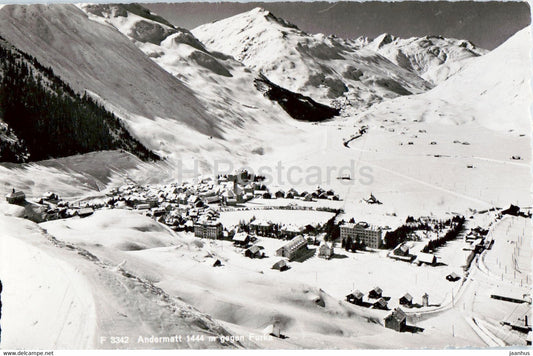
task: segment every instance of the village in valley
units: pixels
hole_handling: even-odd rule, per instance
[[[525,2],[316,2],[274,3],[225,2],[126,4],[66,4],[0,5],[0,338],[1,350],[117,350],[239,349],[254,350],[395,350],[528,348],[532,341],[533,202],[531,194],[531,7]]]
[[[531,249],[522,240],[527,234],[527,223],[532,211],[514,206],[477,211],[468,216],[450,213],[445,216],[396,217],[387,225],[366,222],[366,216],[351,216],[345,212],[343,198],[333,190],[318,187],[313,191],[285,190],[266,186],[263,177],[242,170],[231,174],[200,178],[196,181],[163,185],[140,185],[133,183],[110,189],[99,195],[76,200],[62,200],[59,195],[49,191],[39,199],[26,199],[25,192],[14,190],[6,196],[7,203],[24,207],[24,217],[53,232],[61,221],[87,221],[108,215],[108,219],[130,218],[134,214],[153,219],[177,238],[186,237],[208,251],[204,256],[193,258],[196,263],[229,274],[237,270],[257,271],[264,276],[289,283],[304,283],[317,287],[319,293],[310,295],[310,301],[320,308],[325,306],[327,298],[320,293],[327,293],[348,308],[352,308],[376,323],[400,333],[424,334],[426,328],[445,329],[455,335],[455,322],[446,317],[442,322],[431,322],[459,307],[465,313],[477,303],[497,305],[500,311],[494,323],[480,322],[473,317],[467,321],[481,338],[496,346],[503,340],[517,344],[531,344],[531,293],[530,265]],[[270,336],[285,338],[282,321],[274,320],[267,328]],[[480,283],[479,274],[492,286],[478,295],[471,283]],[[371,194],[364,202],[367,206],[387,204]],[[507,225],[506,237],[500,236],[502,223]],[[131,247],[132,253],[143,248]],[[114,215],[119,210],[128,215]],[[476,282],[468,277],[475,274]],[[508,249],[515,249],[507,256]],[[512,240],[509,231],[514,231]],[[491,252],[495,247],[499,253]]]

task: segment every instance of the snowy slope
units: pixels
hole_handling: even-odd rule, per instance
[[[221,339],[230,333],[216,321],[154,285],[150,280],[137,276],[90,253],[80,244],[76,246],[59,241],[37,225],[26,220],[0,215],[0,228],[2,232],[0,270],[4,288],[2,295],[3,308],[2,323],[2,346],[8,349],[114,349],[118,348],[137,349],[236,348],[240,343]],[[155,227],[152,220],[133,214],[137,221],[133,226],[129,223],[123,224],[131,231],[141,227],[158,235],[160,240],[171,240],[171,232],[162,232],[160,227]],[[181,335],[184,339],[180,342],[142,343],[138,337],[168,336]],[[185,340],[186,335],[203,335],[202,340]],[[109,336],[120,336],[120,342],[112,341]],[[216,341],[209,341],[208,336],[216,336]],[[0,209],[3,213],[6,204],[2,203]],[[116,236],[127,243],[127,238]]]
[[[455,75],[432,90],[420,95],[396,99],[373,108],[361,116],[369,120],[381,120],[387,116],[389,122],[397,122],[401,116],[406,117],[410,121],[447,123],[459,125],[474,121],[478,124],[487,128],[500,131],[514,130],[526,135],[530,135],[530,118],[529,105],[532,99],[529,79],[531,75],[531,61],[530,57],[531,41],[530,29],[526,28],[520,31],[500,46],[488,54],[471,61],[469,65]]]
[[[327,37],[322,34],[308,34],[261,8],[256,8],[251,11],[193,29],[192,33],[211,50],[218,51],[232,56],[251,68],[260,71],[270,80],[276,84],[295,92],[301,93],[328,105],[334,98],[347,97],[354,106],[366,106],[383,99],[413,93],[421,93],[432,86],[413,73],[397,66],[385,58],[368,49],[358,49],[349,42],[333,37]]]
[[[361,43],[367,43],[365,47],[375,51],[401,67],[411,71],[417,74],[428,81],[434,84],[438,84],[450,77],[459,71],[474,58],[488,53],[488,51],[477,47],[472,43],[468,41],[438,36],[413,37],[406,39],[399,38],[389,34],[383,34],[371,41],[359,39]]]
[[[529,207],[531,180],[531,145],[529,105],[531,101],[529,51],[531,44],[529,29],[525,29],[489,54],[473,59],[470,65],[432,90],[423,94],[398,98],[376,105],[368,110],[334,122],[324,123],[307,131],[308,137],[315,136],[313,147],[295,141],[289,152],[283,149],[276,150],[259,162],[252,164],[254,168],[269,165],[273,167],[281,160],[283,167],[298,167],[303,173],[292,177],[292,182],[299,182],[299,189],[311,189],[317,186],[331,186],[343,196],[348,216],[364,216],[367,221],[373,220],[376,212],[375,224],[385,224],[378,216],[394,215],[405,217],[409,214],[442,213],[453,211],[467,213],[469,208],[482,209],[493,206],[506,206],[511,202]],[[387,202],[377,208],[360,202],[371,193]],[[335,180],[342,168],[351,173],[352,181]],[[309,179],[314,167],[322,167],[319,179]],[[287,176],[276,181],[288,190]],[[363,136],[357,135],[363,125],[370,127]],[[368,171],[371,178],[368,182],[359,169]],[[327,172],[330,168],[334,170],[332,175]]]
[[[164,69],[186,84],[211,115],[216,118],[217,124],[221,129],[221,138],[206,136],[162,120],[144,125],[139,130],[152,133],[148,137],[155,144],[159,144],[167,157],[179,158],[183,164],[192,169],[193,165],[189,157],[199,160],[204,168],[213,166],[217,160],[228,160],[228,152],[232,153],[231,160],[244,164],[250,156],[260,156],[269,152],[273,147],[289,145],[284,135],[301,136],[306,127],[295,121],[277,104],[269,100],[255,88],[255,80],[260,75],[229,56],[207,50],[201,42],[188,30],[176,27],[171,27],[153,18],[154,14],[148,17],[133,13],[122,5],[96,5],[79,4],[79,8],[86,12],[91,20],[113,27],[127,37],[150,58]],[[152,29],[159,28],[158,33],[165,33],[157,41],[149,40],[137,30],[141,23]]]
[[[194,162],[200,162],[200,166],[213,166],[213,161],[228,158],[227,152],[233,152],[233,157],[241,161],[249,156],[262,154],[283,139],[282,134],[291,133],[295,134],[301,131],[278,105],[267,100],[253,86],[254,75],[243,65],[231,59],[204,51],[202,46],[188,31],[171,27],[161,22],[126,11],[126,16],[110,16],[104,11],[87,14],[74,5],[32,5],[28,6],[6,6],[0,10],[0,31],[11,43],[35,57],[46,66],[51,66],[58,75],[75,89],[81,91],[85,90],[124,120],[128,128],[146,146],[173,163],[177,172],[195,169]],[[165,42],[159,46],[153,35],[161,32]]]
[[[166,120],[170,123],[175,122],[208,135],[220,135],[215,118],[205,113],[205,109],[192,92],[178,80],[153,62],[130,41],[117,31],[107,26],[90,21],[85,14],[73,5],[22,5],[4,6],[0,11],[0,34],[19,49],[36,57],[43,65],[52,67],[55,73],[80,93],[87,91],[101,99],[118,115],[127,120],[130,125],[146,121],[153,122],[159,118]],[[133,127],[136,135],[151,144],[151,148],[160,149],[147,139],[146,133],[137,127]]]
[[[264,123],[283,121],[289,117],[268,100],[261,93],[255,92],[253,83],[258,73],[253,73],[240,63],[224,55],[207,51],[202,43],[188,30],[181,28],[171,27],[160,22],[132,13],[122,5],[94,5],[80,4],[79,7],[88,14],[91,20],[111,25],[129,38],[150,58],[164,69],[185,83],[204,104],[207,110],[215,116],[218,124],[229,130],[238,130],[248,124],[260,121]],[[156,39],[148,33],[158,33],[162,35]],[[151,28],[151,31],[140,32],[139,28]]]

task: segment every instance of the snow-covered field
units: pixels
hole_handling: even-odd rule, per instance
[[[532,230],[530,219],[506,217],[496,227],[488,238],[494,238],[495,242],[491,253],[487,253],[484,257],[481,262],[489,273],[494,276],[510,282],[521,287],[529,288],[533,284],[531,272],[532,256],[531,242]]]
[[[241,220],[248,222],[253,218],[259,221],[270,221],[274,223],[286,225],[293,225],[303,227],[310,224],[314,226],[317,224],[323,224],[333,217],[333,213],[318,211],[301,210],[271,209],[262,209],[258,210],[241,210],[221,212],[220,220],[224,226],[237,226]]]

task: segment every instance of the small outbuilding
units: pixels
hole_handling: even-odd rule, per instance
[[[377,299],[382,297],[382,290],[381,288],[376,286],[375,288],[370,291],[369,290],[368,297],[370,298]]]
[[[270,335],[279,338],[281,337],[281,333],[279,325],[276,322],[275,324],[271,324],[266,327],[263,331],[263,334],[268,335]]]
[[[385,324],[385,327],[400,332],[404,331],[406,327],[406,314],[399,308],[395,308],[392,313],[387,316],[384,320]]]
[[[289,266],[285,260],[279,260],[279,261],[275,263],[272,267],[272,269],[278,270],[280,271],[284,271],[289,269]]]
[[[399,304],[402,305],[411,306],[412,304],[413,298],[409,293],[405,293],[405,295],[400,298],[399,299]]]
[[[234,245],[241,247],[246,247],[250,242],[250,237],[247,233],[243,232],[240,232],[235,234],[232,240],[234,243]]]
[[[450,274],[446,276],[446,279],[451,282],[453,282],[457,281],[461,279],[461,277],[454,272],[450,273]]]
[[[259,246],[255,245],[247,249],[244,254],[245,256],[253,259],[258,258],[262,258],[264,257],[264,253]]]
[[[222,266],[222,262],[218,259],[214,262],[213,267],[220,267]]]
[[[334,251],[333,247],[330,247],[325,241],[319,248],[318,257],[326,259],[331,259],[334,253]]]
[[[403,244],[402,245],[395,249],[393,253],[398,256],[408,256],[409,254],[409,247]]]
[[[417,257],[418,257],[418,264],[420,265],[424,263],[425,264],[432,265],[432,266],[436,265],[437,261],[437,257],[435,255],[421,252]]]
[[[388,305],[387,301],[383,298],[379,298],[373,305],[372,307],[375,309],[386,310],[388,310]]]
[[[520,211],[520,209],[518,206],[511,204],[509,208],[506,209],[501,212],[502,215],[507,215],[518,216]]]
[[[428,307],[429,305],[429,295],[427,293],[424,293],[423,297],[422,295],[422,303],[424,307]]]
[[[59,197],[56,193],[50,192],[46,192],[42,197],[41,199],[45,201],[49,201],[54,202],[55,200],[55,202],[59,201]]]
[[[357,305],[362,305],[363,301],[363,297],[364,297],[363,293],[358,290],[356,290],[346,296],[346,299],[349,303]]]

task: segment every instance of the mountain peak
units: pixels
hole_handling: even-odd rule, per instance
[[[263,24],[265,19],[267,23],[278,25],[287,28],[295,29],[299,28],[297,26],[287,21],[282,18],[276,16],[270,11],[261,7],[257,7],[253,9],[243,13],[238,14],[229,18],[216,21],[219,22],[237,23],[244,21],[246,21],[248,26],[251,24]]]
[[[261,7],[256,7],[248,12],[251,14],[263,15],[267,16],[271,12]]]
[[[349,96],[362,105],[375,101],[378,94],[389,97],[424,91],[430,87],[429,83],[371,51],[366,50],[359,52],[360,45],[321,34],[307,34],[284,20],[276,17],[270,12],[261,8],[256,8],[250,11],[222,20],[195,28],[191,31],[199,40],[203,42],[208,50],[224,53],[233,57],[251,69],[263,72],[268,79],[277,85],[292,92],[301,94],[323,104],[328,104],[336,98]]]
[[[398,38],[388,33],[384,33],[375,38],[373,42],[377,45],[377,48],[380,48],[387,44],[391,43]]]

